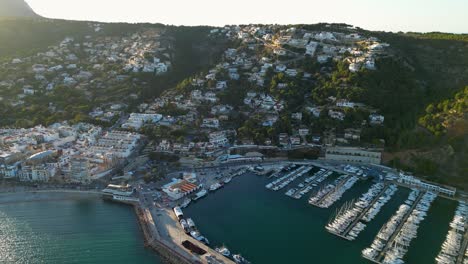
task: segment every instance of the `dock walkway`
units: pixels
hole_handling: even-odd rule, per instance
[[[383,249],[376,258],[376,263],[381,263],[382,259],[383,258],[384,258],[386,252],[388,251],[392,244],[394,240],[411,214],[421,199],[424,194],[424,192],[420,192],[420,193],[417,198],[413,203],[407,213],[403,218],[401,222],[395,231],[391,236]]]
[[[317,206],[324,200],[329,196],[334,193],[342,187],[352,176],[349,175],[340,182],[331,190],[322,197],[315,203],[311,203],[312,205]]]
[[[271,183],[271,187],[269,189],[276,191],[282,189],[291,183],[294,180],[290,180],[293,178],[297,179],[298,176],[296,175],[301,174],[302,177],[304,173],[307,169],[307,166],[300,166],[299,168],[294,169],[294,170],[289,172],[285,175],[278,179],[268,184],[269,186]],[[281,185],[286,184],[283,186]],[[274,189],[277,188],[279,189]]]
[[[313,180],[305,184],[304,187],[303,187],[299,189],[294,193],[290,196],[294,198],[297,194],[299,194],[306,189],[314,184],[318,184],[319,182],[316,181],[316,179]],[[326,171],[324,171],[323,174],[328,172]],[[318,177],[320,176],[316,176],[316,178]]]
[[[465,223],[465,233],[463,239],[462,245],[460,249],[458,257],[457,256],[456,264],[462,264],[464,260],[465,253],[468,245],[468,223]]]
[[[371,202],[368,207],[365,208],[361,213],[353,222],[341,235],[342,236],[346,238],[347,235],[362,218],[372,207],[379,199],[385,192],[389,186],[390,185],[385,185],[385,186],[382,190]]]

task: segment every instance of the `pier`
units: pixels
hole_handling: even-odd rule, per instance
[[[130,202],[122,200],[114,200],[112,201],[133,206],[145,240],[145,245],[159,254],[165,261],[165,263],[178,264],[203,264],[214,263],[235,264],[235,262],[227,258],[211,248],[199,241],[186,234],[180,225],[178,220],[173,213],[171,209],[163,208],[157,208],[154,206],[148,206],[140,200],[139,202]],[[182,246],[182,242],[188,241],[206,253],[199,255]],[[209,260],[205,257],[211,256]]]
[[[300,167],[279,178],[268,184],[265,187],[272,190],[277,191],[282,189],[298,178],[303,176],[303,175],[311,170],[311,166],[300,166]]]
[[[169,263],[182,264],[201,263],[191,259],[190,257],[176,250],[172,247],[167,245],[161,241],[161,237],[156,228],[151,214],[148,209],[143,209],[138,206],[134,207],[137,217],[137,218],[144,236],[145,241],[145,245],[151,248],[156,252]]]
[[[165,244],[172,247],[181,254],[190,256],[192,260],[196,261],[191,263],[215,263],[217,262],[210,262],[204,257],[210,255],[217,259],[218,263],[233,264],[235,262],[227,258],[208,246],[186,234],[180,225],[178,220],[171,209],[163,208],[153,208],[149,209],[152,216],[156,221],[154,222],[156,231],[160,234],[159,240]],[[194,254],[182,246],[182,242],[188,241],[207,252],[204,254],[199,256]]]
[[[268,178],[277,178],[281,173],[286,166],[279,166],[281,167],[277,168],[275,172],[273,172],[270,176],[269,174]],[[276,169],[271,169],[274,171]]]
[[[462,264],[464,260],[465,256],[465,253],[468,246],[468,223],[465,223],[465,233],[463,239],[462,245],[460,249],[459,254],[457,259],[456,264]]]
[[[379,199],[385,192],[388,189],[389,185],[385,185],[385,186],[381,191],[371,202],[368,207],[365,208],[352,223],[348,227],[342,234],[338,234],[332,233],[334,234],[348,240],[350,240],[346,237],[348,234],[362,218]]]
[[[400,231],[411,214],[421,199],[424,194],[422,191],[418,196],[416,200],[415,200],[406,214],[402,219],[395,231],[390,237],[386,244],[382,250],[377,256],[375,259],[373,259],[365,258],[377,263],[381,263],[383,257],[384,259],[385,254],[389,249],[391,247],[394,240]]]
[[[347,176],[347,177],[342,180],[332,189],[322,197],[316,202],[312,203],[308,202],[312,205],[319,207],[320,203],[321,203],[328,197],[334,193],[342,187],[352,176],[348,175]]]
[[[304,181],[304,187],[301,187],[296,191],[289,196],[296,199],[298,199],[303,198],[301,197],[311,191],[313,187],[314,189],[315,187],[313,186],[312,185],[314,184],[319,185],[317,184],[321,183],[316,180],[321,177],[327,173],[328,172],[330,172],[327,170],[322,172],[320,171],[314,173],[316,174],[312,175],[313,180],[312,180],[308,182]],[[310,189],[306,192],[304,192],[304,191],[309,188]],[[309,171],[313,168],[311,167],[310,167]],[[312,186],[312,188],[309,187],[311,187]]]

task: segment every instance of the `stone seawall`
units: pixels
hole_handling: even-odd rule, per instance
[[[146,246],[152,249],[159,254],[165,263],[176,264],[197,264],[201,262],[190,260],[186,258],[170,248],[154,237],[148,225],[148,221],[142,209],[138,206],[134,204],[134,209],[138,219],[138,222],[140,226],[144,236]]]

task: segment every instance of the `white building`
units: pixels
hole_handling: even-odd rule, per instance
[[[421,188],[425,190],[444,194],[448,196],[454,196],[456,192],[456,189],[454,188],[443,187],[438,185],[433,184],[421,181],[421,180],[411,176],[400,173],[398,180],[398,182],[412,186],[417,186],[415,187]]]
[[[159,122],[162,118],[162,115],[158,114],[154,114],[136,113],[131,113],[129,119],[120,127],[124,128],[128,128],[139,129],[146,123],[155,123]]]
[[[361,64],[359,63],[353,62],[351,63],[350,63],[348,68],[350,72],[356,72],[360,70],[361,66]]]
[[[306,46],[306,50],[305,54],[312,56],[314,56],[315,53],[318,46],[318,43],[313,41],[312,41]]]
[[[208,128],[219,128],[219,120],[215,118],[204,118],[202,122],[202,123],[201,127]]]
[[[181,198],[194,192],[200,188],[200,186],[186,180],[177,179],[173,179],[172,182],[169,183],[163,186],[162,189],[172,200],[177,200]]]
[[[380,164],[381,160],[381,150],[375,149],[367,149],[355,147],[346,147],[337,146],[333,147],[327,147],[325,157],[327,159],[348,162],[367,163],[376,164]]]
[[[209,134],[209,142],[216,146],[221,147],[222,147],[226,146],[229,142],[224,132],[213,132]]]
[[[89,149],[95,154],[106,154],[114,156],[118,158],[126,158],[130,156],[136,148],[142,135],[139,134],[121,131],[112,131],[107,133],[99,139],[96,144]]]
[[[376,114],[371,114],[370,116],[369,114],[369,119],[371,124],[374,124],[378,125],[383,124],[384,120],[384,116]]]
[[[336,105],[337,107],[348,108],[353,108],[355,107],[355,103],[347,100],[345,100],[341,99],[343,100],[338,100],[336,101]]]
[[[330,109],[328,113],[329,117],[342,121],[344,120],[345,116],[346,115],[342,112],[333,110]]]

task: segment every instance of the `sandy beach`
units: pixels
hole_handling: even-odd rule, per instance
[[[94,191],[63,190],[39,190],[31,191],[33,190],[28,191],[8,192],[0,193],[0,204],[11,203],[17,203],[30,202],[43,201],[64,200],[87,199],[97,199],[101,196],[100,192]]]

